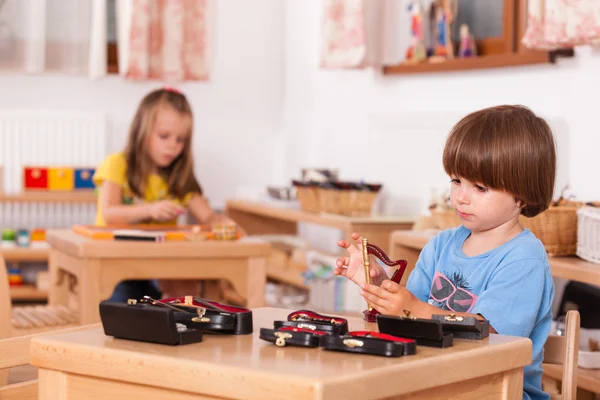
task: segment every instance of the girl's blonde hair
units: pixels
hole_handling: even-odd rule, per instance
[[[556,170],[556,150],[552,132],[545,120],[537,116],[526,107],[505,105],[480,110],[466,116],[453,127],[447,140],[443,155],[443,164],[447,174],[469,180],[497,190],[508,192],[524,205],[520,213],[527,217],[534,217],[548,208],[552,200]]]
[[[167,168],[162,168],[159,172],[167,182],[169,194],[181,199],[190,193],[202,194],[201,188],[194,175],[191,145],[193,126],[193,117],[190,105],[183,94],[173,89],[159,89],[151,92],[144,97],[139,105],[131,125],[127,144],[125,150],[125,155],[127,166],[127,182],[132,192],[143,199],[148,178],[155,167],[150,156],[148,142],[155,123],[158,110],[162,107],[168,106],[185,116],[190,117],[190,130],[186,136],[182,152]]]

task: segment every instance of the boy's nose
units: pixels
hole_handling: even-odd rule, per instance
[[[470,196],[467,189],[466,191],[464,188],[460,188],[457,195],[457,200],[459,203],[460,204],[469,204],[470,202]]]

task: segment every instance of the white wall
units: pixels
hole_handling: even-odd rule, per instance
[[[277,0],[254,0],[250,3],[233,0],[217,0],[215,57],[210,81],[205,83],[188,83],[177,85],[188,97],[192,105],[195,117],[194,149],[197,175],[213,205],[220,208],[226,199],[234,196],[237,186],[247,185],[260,187],[281,178],[278,169],[274,168],[273,161],[279,147],[283,93],[283,44],[284,3]],[[114,75],[95,81],[88,78],[53,75],[19,76],[5,74],[0,76],[0,109],[60,109],[93,110],[106,114],[112,137],[111,150],[120,150],[124,145],[129,123],[141,98],[150,90],[162,86],[162,82],[130,82]]]
[[[319,2],[300,2],[289,0],[287,4],[285,55],[286,59],[284,129],[287,151],[286,178],[297,177],[302,166],[324,166],[340,168],[343,178],[382,181],[387,188],[379,209],[398,214],[413,214],[424,210],[429,199],[431,186],[444,187],[448,181],[441,164],[441,152],[448,129],[465,113],[488,106],[505,103],[526,105],[549,120],[555,131],[559,145],[559,165],[558,188],[570,181],[573,192],[584,200],[600,198],[600,187],[598,183],[600,136],[597,132],[597,91],[600,86],[600,53],[588,48],[578,49],[575,59],[560,60],[557,64],[481,71],[395,76],[384,76],[373,70],[319,70],[319,40],[321,17]]]

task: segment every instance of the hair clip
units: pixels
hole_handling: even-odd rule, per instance
[[[167,86],[169,85],[163,87],[163,90],[168,91],[179,94],[182,94],[182,92],[176,88],[171,86]]]

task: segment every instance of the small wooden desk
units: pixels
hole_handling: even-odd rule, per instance
[[[427,243],[437,232],[427,231],[422,232],[414,231],[397,231],[392,233],[390,244],[390,257],[394,259],[406,259],[408,262],[407,273],[404,274],[403,280],[407,279],[415,264],[422,249]],[[568,256],[566,257],[549,257],[549,263],[553,276],[564,279],[582,282],[594,285],[600,285],[600,265],[586,261],[574,256]],[[600,393],[600,370],[593,370],[578,368],[578,382],[577,386],[594,393]],[[562,379],[562,365],[544,364],[544,373],[554,379],[558,380]]]
[[[52,247],[49,259],[50,286],[48,295],[50,304],[55,305],[62,304],[67,306],[70,281],[68,275],[76,278],[78,290],[78,304],[81,324],[100,322],[98,305],[100,301],[109,297],[119,281],[130,279],[222,279],[231,281],[236,290],[246,301],[247,306],[251,308],[264,305],[264,298],[266,278],[266,258],[270,252],[270,245],[257,239],[247,238],[237,241],[170,241],[159,243],[124,241],[93,240],[79,235],[70,230],[49,230],[46,235],[46,240]]]
[[[234,220],[250,234],[297,234],[297,222],[305,222],[340,229],[348,236],[354,232],[368,238],[370,242],[379,246],[387,253],[391,232],[402,229],[411,229],[415,219],[414,217],[383,216],[363,217],[349,217],[340,215],[321,213],[313,213],[295,209],[283,208],[255,202],[236,200],[231,200],[226,203],[226,215]]]
[[[38,337],[32,340],[32,363],[39,368],[39,400],[142,398],[146,400],[237,399],[348,399],[438,399],[459,398],[464,400],[490,398],[513,400],[522,398],[523,367],[531,362],[532,352],[530,339],[498,335],[493,335],[482,341],[456,340],[453,348],[439,349],[418,346],[417,355],[392,358],[325,351],[319,348],[278,347],[258,338],[260,327],[273,327],[273,321],[285,319],[290,310],[271,308],[254,309],[254,334],[242,336],[205,335],[202,343],[183,346],[167,346],[115,339],[104,335],[98,328],[58,335]],[[348,318],[350,330],[375,329],[375,324],[367,324],[357,318]]]

